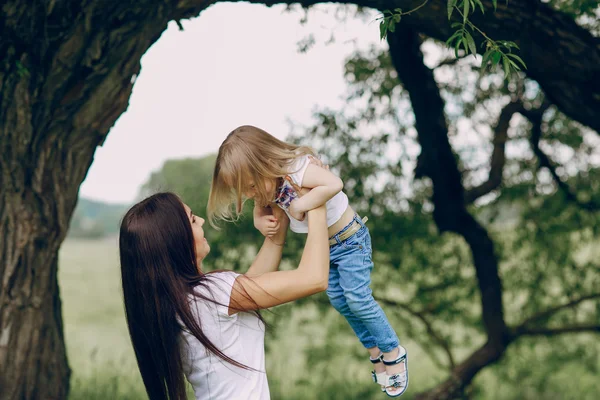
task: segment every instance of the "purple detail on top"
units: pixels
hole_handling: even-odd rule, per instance
[[[290,183],[285,179],[283,179],[283,183],[278,187],[275,198],[274,203],[278,205],[282,210],[288,210],[291,203],[294,199],[299,198],[296,192]]]

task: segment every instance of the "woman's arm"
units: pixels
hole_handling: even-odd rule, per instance
[[[321,206],[308,212],[308,221],[309,231],[300,263],[297,269],[289,271],[281,271],[269,272],[255,276],[243,275],[238,276],[234,284],[230,299],[229,310],[230,315],[237,312],[267,308],[282,304],[326,290],[328,282],[329,270],[329,248],[325,207]]]
[[[289,219],[285,213],[278,207],[273,207],[273,215],[276,219],[279,225],[277,233],[270,237],[266,237],[254,261],[246,273],[246,275],[252,277],[277,270],[281,260],[283,247],[286,239],[289,223]]]

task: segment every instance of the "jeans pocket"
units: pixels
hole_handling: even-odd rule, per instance
[[[360,251],[364,253],[370,252],[370,240],[368,240],[369,234],[367,228],[363,226],[354,234],[345,240],[341,243],[342,247],[348,250],[356,250]]]

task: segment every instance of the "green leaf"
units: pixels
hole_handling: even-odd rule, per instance
[[[492,59],[492,55],[494,54],[494,50],[490,49],[487,51],[486,51],[481,60],[481,67],[482,71],[486,69],[487,69],[488,65]]]
[[[500,43],[500,44],[508,49],[513,48],[519,49],[519,47],[515,42],[509,41],[501,40],[497,42]]]
[[[487,67],[488,62],[489,62],[494,51],[493,49],[488,49],[484,54],[482,58],[482,61],[481,66],[483,69]]]
[[[510,66],[509,61],[507,57],[503,57],[502,59],[503,63],[503,67],[505,75],[505,79],[507,79],[510,75]]]
[[[461,37],[459,37],[455,44],[455,55],[457,59],[459,56],[458,52],[460,47],[461,42],[462,44],[463,38]]]
[[[501,53],[495,50],[492,51],[494,51],[491,58],[492,64],[495,65],[499,64],[500,59],[502,55]]]
[[[507,56],[510,57],[511,57],[516,60],[525,68],[526,68],[526,64],[525,63],[520,57],[513,53],[508,53]]]
[[[485,12],[482,2],[479,0],[474,0],[476,5],[478,5],[480,7],[482,14],[485,14]]]
[[[455,6],[456,6],[457,2],[457,0],[447,0],[447,5],[448,19],[450,20],[451,17]]]
[[[451,28],[458,28],[462,29],[463,25],[463,24],[459,22],[456,22],[451,24]]]
[[[497,0],[492,0],[493,5],[494,7],[494,11],[498,10],[497,9]]]
[[[463,22],[466,23],[468,18],[470,2],[469,0],[464,0],[463,3],[463,14],[464,18]]]
[[[394,11],[399,14],[402,14],[402,9],[400,8],[396,8]]]
[[[476,45],[472,36],[469,32],[465,30],[466,43],[467,43],[469,49],[473,55],[476,55],[477,53]]]
[[[393,22],[395,23],[399,23],[401,20],[401,14],[395,14],[393,17]]]
[[[393,20],[389,20],[388,29],[388,31],[393,33],[394,31],[395,33],[395,22]]]
[[[380,40],[382,40],[386,38],[387,34],[387,19],[385,19],[380,22]]]
[[[17,68],[17,72],[20,77],[25,77],[30,75],[30,73],[28,69],[18,60],[15,63],[15,64]]]
[[[461,36],[461,31],[457,31],[446,41],[446,45],[449,46],[451,46],[453,40],[457,39],[456,38]]]
[[[509,59],[508,58],[509,64],[513,66],[516,71],[520,71],[521,69],[516,63]]]

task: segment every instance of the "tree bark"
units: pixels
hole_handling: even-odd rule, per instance
[[[502,186],[504,168],[506,161],[505,150],[508,139],[508,132],[513,115],[521,110],[523,106],[521,101],[516,100],[509,103],[503,108],[494,129],[493,148],[490,161],[490,171],[487,180],[481,184],[465,192],[465,200],[468,205],[474,202],[474,201],[498,188]]]
[[[169,20],[197,14],[204,5],[188,6],[162,2],[141,2],[13,1],[3,2],[0,18],[0,332],[0,399],[64,399],[68,395],[70,371],[66,357],[60,296],[57,280],[58,250],[65,236],[81,184],[93,159],[95,148],[102,144],[110,128],[127,107],[135,76],[140,72],[140,58],[166,28]]]
[[[503,316],[502,287],[493,243],[484,227],[479,224],[467,211],[464,200],[464,189],[455,156],[449,142],[443,102],[432,71],[423,64],[423,57],[420,47],[421,42],[416,32],[404,25],[388,36],[392,61],[404,88],[408,91],[415,116],[415,124],[418,134],[418,139],[422,149],[419,164],[423,175],[431,179],[433,186],[434,219],[440,232],[449,231],[454,232],[462,236],[470,247],[481,297],[482,320],[488,340],[486,344],[453,369],[450,378],[429,392],[423,394],[418,398],[431,400],[452,399],[458,397],[481,369],[500,358],[509,342],[510,336]]]

